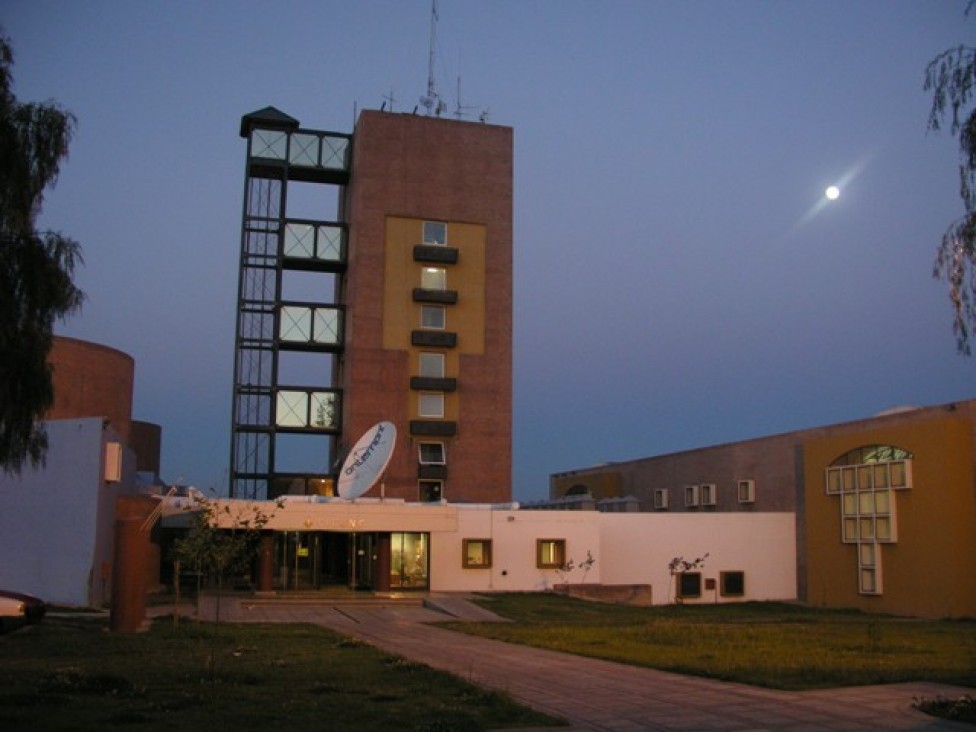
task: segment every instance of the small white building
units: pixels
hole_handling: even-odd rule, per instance
[[[672,602],[724,602],[754,600],[790,600],[796,598],[796,537],[794,513],[675,515],[581,511],[520,510],[517,504],[489,505],[405,502],[392,499],[358,499],[351,501],[306,496],[289,497],[280,503],[216,500],[221,526],[230,529],[238,517],[253,516],[256,510],[268,516],[265,566],[257,572],[259,590],[312,590],[333,583],[384,591],[430,590],[447,592],[546,591],[560,585],[600,586],[606,589],[628,586],[644,588],[641,596],[657,605]],[[163,525],[185,524],[187,510],[194,508],[191,498],[167,498]],[[688,565],[674,563],[682,558]]]

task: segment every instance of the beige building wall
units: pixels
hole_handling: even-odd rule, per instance
[[[873,427],[811,439],[804,446],[805,515],[803,520],[806,549],[806,600],[815,605],[858,608],[866,611],[935,617],[976,616],[976,572],[972,571],[976,548],[976,476],[974,472],[974,421],[976,402],[966,402],[944,408],[926,410],[911,420],[882,420]],[[895,446],[911,453],[911,488],[892,491],[896,540],[880,544],[880,593],[862,594],[858,578],[858,545],[841,541],[841,495],[828,495],[825,486],[826,467],[852,449],[874,444]]]

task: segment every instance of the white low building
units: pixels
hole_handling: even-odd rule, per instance
[[[333,582],[381,591],[411,590],[489,592],[550,590],[559,585],[644,588],[641,596],[657,605],[672,602],[723,602],[753,600],[790,600],[796,598],[796,537],[794,513],[693,514],[677,515],[575,511],[520,510],[518,504],[496,505],[407,503],[399,500],[361,499],[350,501],[312,497],[291,497],[279,503],[215,500],[222,527],[229,528],[242,518],[260,512],[268,517],[266,565],[258,574],[259,590],[313,590]],[[185,524],[186,512],[194,507],[191,498],[168,498],[163,525]]]

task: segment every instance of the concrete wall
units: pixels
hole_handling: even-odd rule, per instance
[[[123,450],[122,482],[109,484],[103,481],[106,443],[119,441],[119,436],[98,417],[49,421],[45,426],[50,440],[46,466],[43,470],[25,470],[18,479],[0,474],[0,588],[29,593],[55,604],[98,606],[109,599],[114,506],[122,486],[132,486],[135,464],[134,453]]]

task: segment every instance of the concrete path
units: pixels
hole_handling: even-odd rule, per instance
[[[913,698],[975,694],[974,690],[938,684],[914,683],[801,692],[785,692],[656,671],[469,636],[436,627],[437,622],[459,619],[490,619],[491,613],[456,596],[431,596],[423,602],[349,603],[225,600],[220,613],[227,622],[304,622],[320,625],[368,642],[383,650],[450,672],[476,684],[506,692],[524,704],[569,721],[571,730],[596,730],[620,732],[643,730],[789,730],[793,732],[908,730],[973,732],[973,726],[935,719],[911,708]],[[209,616],[213,607],[201,607],[201,614]]]

